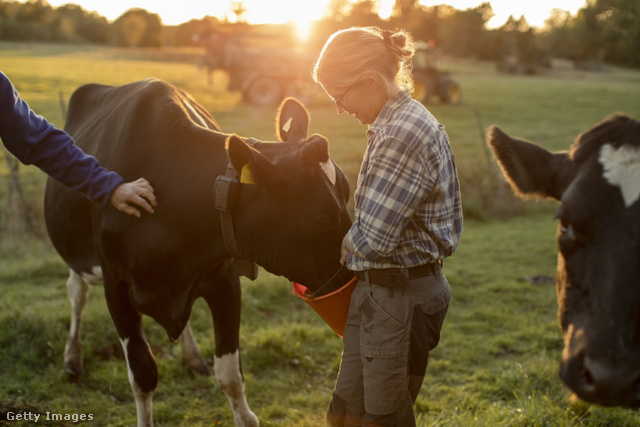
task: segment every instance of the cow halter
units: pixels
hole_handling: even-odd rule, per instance
[[[219,211],[223,238],[227,252],[231,255],[234,272],[238,276],[242,275],[252,280],[256,279],[258,275],[258,267],[253,261],[245,259],[239,252],[237,246],[233,228],[233,221],[230,210],[231,198],[234,190],[239,183],[244,183],[253,184],[253,178],[246,164],[239,175],[237,171],[230,160],[225,174],[217,177],[214,188],[214,196],[215,208]],[[253,146],[258,141],[247,140],[248,144]]]

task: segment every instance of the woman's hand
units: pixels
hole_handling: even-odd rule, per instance
[[[346,266],[346,262],[348,254],[351,253],[355,252],[355,249],[351,243],[348,239],[345,235],[342,242],[340,263]]]

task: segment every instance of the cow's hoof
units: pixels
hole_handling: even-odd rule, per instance
[[[74,362],[64,362],[64,369],[66,373],[67,371],[69,382],[72,383],[78,383],[84,372],[82,364]]]
[[[206,377],[213,375],[213,372],[209,366],[201,359],[196,360],[183,358],[182,363],[186,366],[190,373],[194,375],[198,375]]]

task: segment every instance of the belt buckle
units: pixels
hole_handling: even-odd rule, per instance
[[[401,268],[401,274],[388,274],[390,282],[390,287],[394,288],[403,289],[407,287],[409,282],[409,273],[407,268]]]

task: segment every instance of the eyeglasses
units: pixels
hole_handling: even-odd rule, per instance
[[[329,95],[330,100],[336,104],[338,106],[345,110],[347,109],[345,105],[342,102],[342,101],[349,91],[354,87],[357,82],[352,85],[348,87],[342,95],[338,98],[337,99]]]

